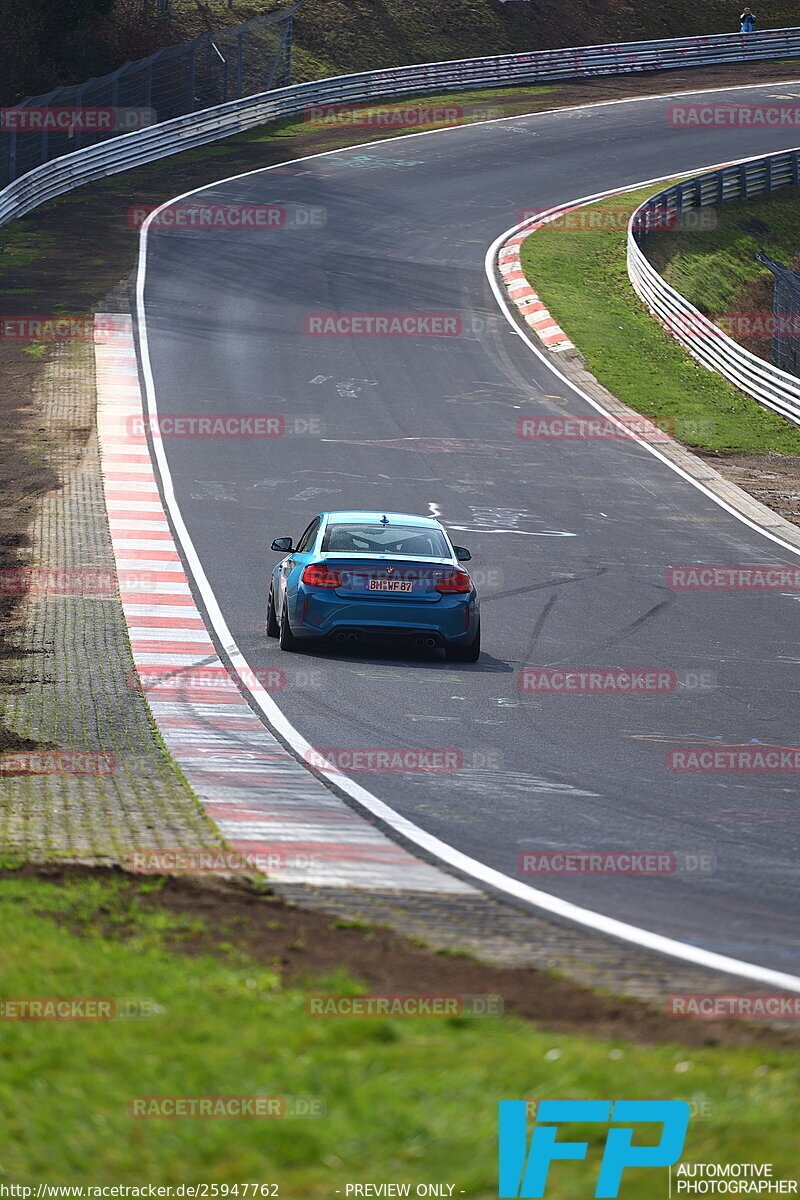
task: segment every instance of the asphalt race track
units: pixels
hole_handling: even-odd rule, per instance
[[[443,747],[464,752],[460,771],[362,774],[357,781],[413,822],[465,853],[519,880],[620,920],[762,966],[797,973],[799,937],[797,775],[790,772],[678,773],[665,766],[669,749],[692,745],[797,744],[800,593],[671,590],[665,571],[679,564],[796,564],[796,556],[739,521],[638,444],[621,440],[521,440],[515,431],[521,415],[596,415],[532,354],[499,311],[484,271],[485,249],[528,208],[543,208],[594,192],[794,146],[800,138],[793,128],[689,130],[670,126],[666,113],[673,99],[663,97],[527,116],[375,144],[259,172],[194,193],[190,203],[299,205],[324,210],[325,225],[245,231],[149,231],[144,298],[149,353],[160,414],[283,414],[291,431],[281,438],[166,438],[164,443],[181,512],[225,619],[252,668],[283,667],[288,685],[274,697],[291,722],[316,748]],[[322,650],[286,655],[262,633],[273,536],[299,535],[317,511],[354,508],[433,513],[471,550],[482,593],[483,655],[476,665],[447,664],[441,655]],[[640,877],[521,875],[519,854],[563,849],[656,851],[714,855],[713,870]],[[683,682],[672,692],[643,696],[526,694],[518,686],[518,671],[527,666],[625,666],[675,671]],[[464,333],[453,337],[325,337],[303,332],[309,313],[458,313]],[[793,86],[771,84],[709,96],[744,103],[789,96]]]

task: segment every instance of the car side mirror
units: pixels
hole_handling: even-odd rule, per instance
[[[471,554],[469,550],[464,547],[458,546],[454,546],[457,561],[464,562],[471,560]]]
[[[291,553],[293,549],[291,537],[282,537],[274,540],[271,545],[271,550],[283,553]]]

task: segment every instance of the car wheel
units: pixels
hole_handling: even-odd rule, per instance
[[[467,645],[447,644],[445,648],[446,656],[449,661],[470,662],[475,662],[479,659],[481,647],[481,641],[480,622],[473,640]]]
[[[288,619],[287,604],[284,602],[279,632],[279,644],[281,649],[285,651],[291,651],[298,649],[298,640],[294,635],[291,630]]]
[[[272,586],[270,586],[266,619],[265,628],[266,635],[271,638],[277,638],[279,635],[279,626],[275,615],[274,598]]]

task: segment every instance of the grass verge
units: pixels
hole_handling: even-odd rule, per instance
[[[364,986],[340,968],[312,980],[289,974],[282,960],[249,954],[223,919],[209,921],[159,902],[160,882],[89,874],[52,880],[6,874],[0,881],[0,948],[4,997],[103,997],[151,1002],[153,1015],[145,1019],[75,1022],[3,1021],[4,1054],[0,1062],[0,1104],[5,1115],[0,1182],[103,1183],[276,1183],[282,1200],[332,1197],[350,1181],[449,1181],[475,1200],[496,1198],[496,1101],[502,1098],[612,1096],[686,1099],[696,1104],[683,1159],[774,1162],[776,1176],[792,1172],[792,1098],[800,1081],[800,1051],[793,1045],[682,1046],[668,1042],[650,1045],[545,1031],[519,1018],[314,1019],[305,1014],[308,991],[354,993]],[[311,1095],[324,1101],[325,1115],[317,1119],[134,1119],[127,1114],[131,1096]],[[604,1131],[587,1126],[588,1162],[554,1168],[547,1194],[557,1200],[592,1194]],[[650,1171],[629,1171],[624,1182],[626,1200],[644,1200],[667,1191]],[[275,905],[269,927],[277,927],[290,911]],[[341,935],[367,939],[371,934],[353,930]]]
[[[567,222],[556,222],[535,232],[522,245],[522,267],[551,313],[580,350],[597,379],[630,407],[654,420],[666,421],[681,441],[703,450],[720,453],[800,454],[800,431],[727,383],[724,379],[698,365],[649,313],[633,291],[627,275],[625,229],[630,212],[659,188],[650,187],[592,204]]]

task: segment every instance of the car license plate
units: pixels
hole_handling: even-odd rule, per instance
[[[369,579],[367,585],[369,591],[392,592],[411,592],[413,586],[412,581],[385,579],[380,578],[378,579]]]

